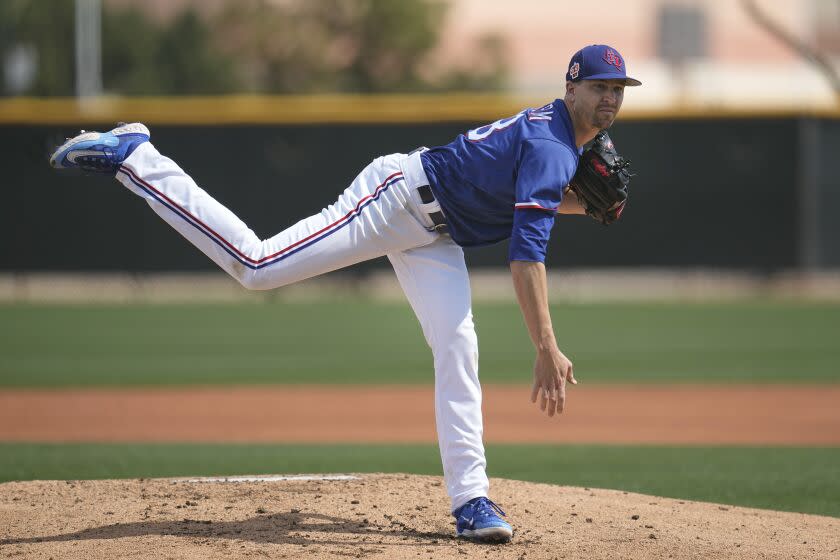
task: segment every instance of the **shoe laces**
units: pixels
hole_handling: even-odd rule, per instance
[[[474,506],[474,515],[477,517],[493,517],[497,513],[503,517],[507,517],[505,513],[498,505],[488,498],[482,497],[477,500]]]

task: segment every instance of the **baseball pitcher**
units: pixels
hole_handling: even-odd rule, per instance
[[[603,45],[590,45],[574,54],[567,69],[565,97],[464,133],[447,145],[380,157],[365,167],[333,204],[269,238],[260,240],[245,223],[201,188],[171,159],[159,153],[150,141],[150,131],[141,123],[121,125],[107,133],[84,132],[59,146],[50,159],[53,167],[115,174],[118,182],[147,202],[156,213],[247,289],[272,289],[373,258],[387,256],[420,323],[434,357],[436,425],[446,485],[458,536],[488,542],[508,542],[514,533],[499,506],[489,500],[478,371],[478,345],[472,317],[470,286],[462,248],[510,240],[509,262],[517,298],[536,353],[531,401],[550,417],[564,410],[566,383],[576,383],[571,360],[558,348],[549,312],[544,261],[550,232],[557,214],[587,214],[605,225],[619,219],[626,203],[629,174],[626,161],[618,155],[606,132],[621,109],[625,86],[638,86],[641,82],[627,76],[625,61],[616,49]]]

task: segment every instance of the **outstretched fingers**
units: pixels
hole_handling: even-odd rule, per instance
[[[563,409],[565,401],[565,390],[562,382],[558,380],[550,387],[536,380],[532,388],[531,401],[536,404],[539,398],[539,407],[542,412],[546,412],[549,417],[553,416],[557,413],[561,413]]]
[[[566,394],[565,387],[565,383],[561,377],[559,384],[558,393],[558,398],[556,404],[556,410],[557,414],[562,414],[564,410],[565,406]]]
[[[566,401],[566,383],[577,384],[574,374],[572,362],[558,351],[556,356],[552,356],[548,359],[542,355],[538,355],[534,370],[534,383],[532,387],[531,398],[532,403],[538,403],[539,409],[550,417],[564,412]]]
[[[536,379],[532,388],[531,399],[531,403],[536,403],[539,394],[541,389],[539,382]]]

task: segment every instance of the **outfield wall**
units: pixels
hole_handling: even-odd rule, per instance
[[[11,100],[0,103],[0,163],[5,171],[4,202],[0,208],[0,271],[203,271],[215,266],[168,228],[146,205],[108,178],[57,174],[46,165],[49,147],[79,128],[100,129],[117,120],[145,120],[152,125],[154,144],[181,164],[200,184],[237,213],[264,238],[331,203],[357,172],[377,155],[444,143],[465,130],[515,112],[518,100],[498,98],[388,96],[383,98],[253,98],[114,101],[85,107],[72,101]],[[766,273],[794,269],[807,270],[840,267],[840,223],[832,216],[840,203],[840,189],[830,167],[840,150],[840,113],[798,114],[794,113],[712,114],[688,112],[664,114],[629,113],[610,130],[619,149],[633,161],[634,177],[628,208],[621,222],[607,229],[581,217],[559,217],[549,251],[548,264],[559,267],[697,267]],[[505,265],[506,245],[468,251],[471,266]],[[353,268],[359,273],[385,264],[379,261]]]

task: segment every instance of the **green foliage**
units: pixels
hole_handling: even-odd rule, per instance
[[[428,70],[428,57],[439,41],[447,4],[431,0],[354,0],[299,0],[278,4],[260,0],[242,0],[226,7],[213,22],[224,50],[241,63],[247,90],[280,93],[336,91],[363,92],[427,91],[457,88],[466,89],[502,88],[507,72],[504,41],[499,36],[487,36],[476,47],[476,60],[466,68],[448,68],[434,77]]]
[[[233,91],[236,85],[234,74],[233,61],[219,53],[213,42],[213,35],[196,13],[188,10],[180,14],[171,25],[165,28],[161,34],[156,54],[155,64],[162,69],[161,79],[166,85],[166,93],[190,93],[213,94],[227,93]]]
[[[104,86],[107,91],[138,95],[209,94],[233,92],[236,85],[233,62],[214,47],[211,33],[194,11],[184,11],[168,26],[161,26],[150,21],[140,12],[132,8],[121,11],[106,11],[103,15],[103,76]]]
[[[160,94],[165,92],[166,85],[161,78],[161,68],[157,66],[157,51],[161,36],[161,31],[139,11],[130,8],[122,11],[110,12],[104,22],[102,32],[103,53],[102,66],[104,87],[106,91],[129,92],[140,94]]]
[[[36,48],[37,54],[38,73],[30,89],[26,94],[36,96],[56,95],[61,96],[73,95],[75,91],[74,22],[75,13],[74,2],[67,0],[42,1],[38,0],[2,0],[0,14],[3,22],[0,26],[6,31],[0,39],[0,54],[4,54],[15,45],[32,46]]]
[[[409,305],[355,301],[295,304],[145,305],[108,306],[0,305],[0,386],[43,386],[292,383],[432,383],[432,357]],[[718,304],[611,304],[554,306],[552,312],[560,346],[574,360],[577,377],[584,383],[611,382],[840,382],[840,351],[836,339],[840,318],[840,305],[768,302]],[[474,309],[481,354],[481,375],[483,382],[530,383],[533,349],[516,304],[477,304]]]
[[[661,446],[545,445],[487,445],[489,476],[583,487],[618,489],[660,496],[835,516],[840,517],[840,448],[665,447]],[[42,479],[78,479],[296,473],[389,472],[440,475],[441,467],[436,445],[373,445],[355,444],[327,445],[129,444],[58,444],[0,443],[0,481]]]
[[[280,3],[263,0],[238,0],[225,3],[219,11],[187,9],[170,21],[154,21],[138,8],[117,8],[104,1],[102,16],[102,58],[103,86],[106,92],[133,95],[216,94],[245,91],[267,93],[432,91],[457,88],[482,90],[504,88],[507,72],[504,40],[491,34],[477,41],[474,58],[464,67],[445,66],[431,72],[428,58],[439,41],[447,5],[439,0],[292,0]],[[74,0],[3,0],[0,4],[0,55],[20,45],[33,47],[37,53],[38,76],[25,95],[46,96],[69,96],[75,93]]]
[[[194,11],[186,10],[170,23],[164,25],[150,20],[144,13],[136,9],[111,9],[105,2],[102,14],[102,69],[104,91],[112,93],[137,94],[186,94],[231,92],[236,88],[232,61],[221,55],[214,45],[212,33]],[[19,45],[33,46],[37,53],[38,72],[34,83],[24,94],[34,96],[71,96],[75,94],[75,12],[73,0],[3,0],[3,8],[0,12],[0,29],[7,31],[0,40],[0,53]]]

